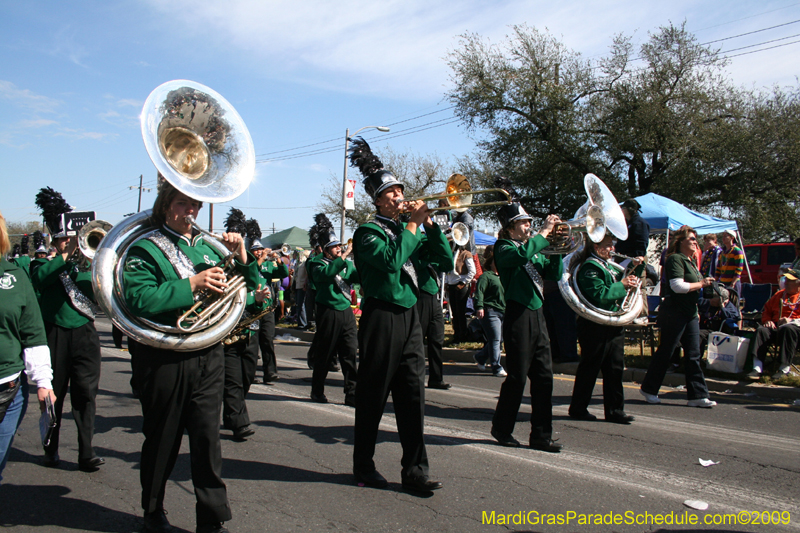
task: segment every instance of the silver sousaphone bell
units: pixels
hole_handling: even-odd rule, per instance
[[[252,140],[243,120],[229,102],[216,92],[202,84],[185,80],[175,80],[160,85],[147,98],[140,119],[143,138],[148,154],[161,175],[179,191],[196,200],[212,203],[219,203],[234,199],[246,190],[253,178],[255,170],[255,155]],[[243,312],[246,296],[246,287],[238,288],[208,321],[194,325],[192,333],[185,333],[183,329],[133,316],[125,305],[123,270],[129,247],[155,230],[150,221],[151,209],[125,219],[111,230],[102,241],[95,255],[92,277],[96,299],[105,312],[120,329],[139,342],[158,348],[180,351],[194,351],[218,343],[235,327]],[[230,255],[226,247],[216,239],[210,238],[205,241],[219,250],[223,257]]]

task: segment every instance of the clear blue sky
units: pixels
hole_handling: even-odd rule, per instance
[[[800,44],[800,11],[800,1],[621,1],[605,2],[499,1],[425,2],[419,0],[273,2],[260,0],[170,0],[50,2],[4,2],[0,16],[0,173],[0,210],[9,221],[38,220],[34,196],[43,185],[55,188],[78,210],[96,210],[99,217],[114,223],[136,208],[139,174],[152,187],[156,172],[144,149],[137,118],[146,97],[157,85],[172,79],[191,79],[212,87],[232,103],[248,125],[259,161],[256,178],[248,191],[237,199],[215,207],[215,227],[219,229],[229,206],[240,207],[265,228],[310,227],[320,193],[332,175],[342,178],[345,129],[394,124],[390,133],[365,135],[377,149],[386,143],[399,152],[435,153],[446,160],[473,152],[475,143],[456,122],[443,97],[450,81],[445,55],[458,45],[458,35],[472,31],[498,42],[514,23],[548,29],[571,48],[590,58],[605,54],[614,34],[626,33],[640,43],[661,24],[684,21],[703,43],[777,26],[785,25],[716,43],[733,57],[726,72],[736,84],[759,88],[797,84]],[[155,193],[143,195],[143,208],[151,207]],[[199,218],[207,224],[207,211]]]

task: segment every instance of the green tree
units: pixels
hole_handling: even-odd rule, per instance
[[[604,180],[620,200],[654,191],[696,209],[740,220],[748,240],[787,237],[798,233],[798,128],[798,93],[777,89],[767,94],[735,88],[725,79],[725,61],[715,49],[701,44],[682,26],[668,25],[655,30],[641,46],[635,49],[629,36],[615,36],[607,56],[591,63],[547,33],[525,26],[515,26],[502,44],[494,45],[474,33],[463,35],[459,47],[448,55],[453,87],[446,96],[470,132],[478,139],[479,152],[468,158],[482,186],[489,185],[490,175],[501,174],[511,179],[522,194],[522,202],[533,215],[540,218],[551,212],[567,217],[586,200],[580,180],[589,171]],[[490,210],[477,211],[486,218]]]

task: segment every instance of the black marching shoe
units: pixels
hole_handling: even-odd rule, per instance
[[[549,438],[541,438],[537,439],[530,439],[530,447],[534,449],[551,453],[559,453],[563,447],[562,445],[556,442]]]
[[[248,425],[243,426],[233,430],[233,435],[234,439],[244,441],[248,437],[252,436],[256,431]]]
[[[344,400],[344,404],[347,406],[354,408],[356,407],[355,399],[355,395],[346,395]]]
[[[54,468],[60,465],[60,459],[57,453],[53,454],[49,454],[45,453],[43,462],[43,466],[50,468]]]
[[[520,442],[515,439],[512,435],[504,435],[499,432],[496,429],[492,428],[491,433],[492,437],[502,446],[509,447],[520,447]]]
[[[163,533],[172,532],[174,529],[170,524],[166,517],[166,513],[162,508],[153,512],[144,514],[144,533]]]
[[[229,533],[228,529],[224,527],[223,523],[219,523],[215,524],[206,524],[197,526],[196,533]]]
[[[451,384],[442,381],[440,382],[429,382],[427,386],[427,387],[432,389],[447,390],[451,388]]]
[[[105,461],[103,458],[95,456],[95,457],[88,459],[82,459],[78,461],[79,466],[79,470],[86,472],[94,472],[98,470],[100,466],[104,465]]]
[[[263,379],[263,383],[268,383],[276,381],[280,378],[277,374],[268,374],[270,375],[265,375]]]
[[[429,480],[427,476],[415,476],[417,477],[404,478],[402,481],[402,487],[407,490],[427,493],[439,489],[443,486],[441,482]]]
[[[635,420],[635,417],[627,414],[621,411],[615,411],[617,412],[610,413],[605,416],[605,420],[610,423],[623,424],[627,425],[628,424]]]
[[[311,393],[310,399],[314,402],[324,404],[324,403],[328,403],[328,400],[325,394],[319,394]]]
[[[357,484],[373,488],[382,489],[388,487],[388,481],[376,470],[371,471],[373,472],[367,474],[354,470],[354,476]]]
[[[573,412],[571,409],[569,412],[569,417],[576,420],[587,421],[596,421],[597,417],[586,410],[582,412]]]

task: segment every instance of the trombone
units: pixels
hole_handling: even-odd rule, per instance
[[[398,205],[408,202],[423,201],[446,200],[448,206],[435,208],[431,210],[433,212],[443,210],[454,210],[462,213],[471,207],[480,207],[502,205],[510,205],[513,201],[510,195],[506,190],[499,188],[494,188],[478,190],[472,190],[471,186],[467,178],[460,174],[452,174],[446,183],[445,192],[439,194],[410,199],[397,200]],[[498,193],[503,195],[506,199],[501,201],[497,201],[472,204],[472,196],[476,194],[483,194],[485,193]]]

